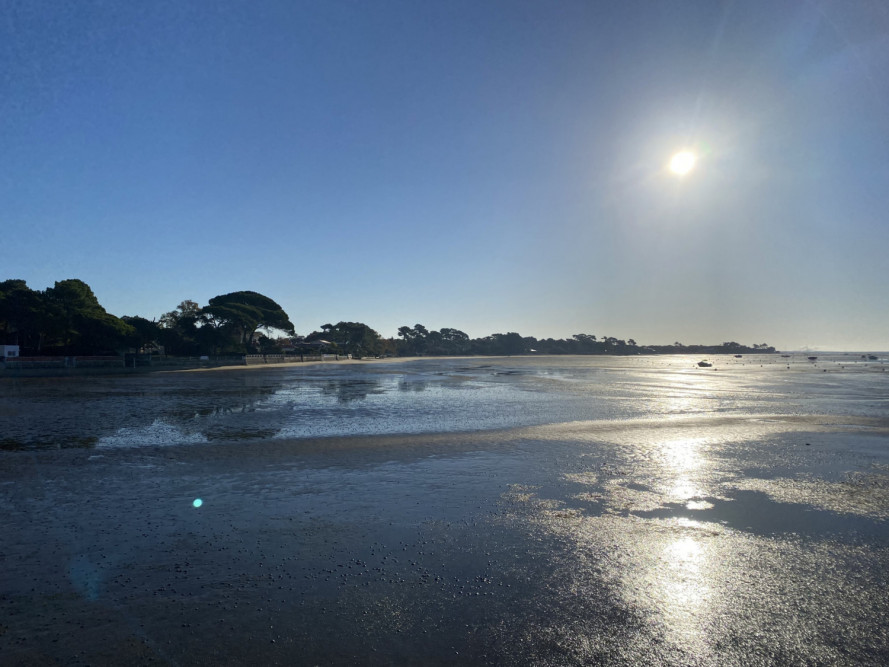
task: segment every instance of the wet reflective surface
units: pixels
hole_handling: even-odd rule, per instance
[[[0,452],[0,653],[20,663],[101,664],[665,664],[669,665],[886,664],[889,657],[889,382],[879,363],[856,364],[845,358],[810,364],[776,358],[717,360],[717,372],[692,368],[696,358],[428,360],[412,363],[17,383],[0,387],[7,451]]]
[[[0,449],[15,450],[135,446],[281,438],[474,431],[572,421],[679,417],[688,415],[825,414],[883,417],[889,409],[885,388],[887,361],[861,361],[857,355],[839,355],[813,364],[801,356],[789,359],[767,355],[742,358],[714,357],[715,368],[699,369],[695,357],[572,357],[422,360],[390,363],[297,365],[290,368],[155,374],[139,376],[45,378],[1,380]]]

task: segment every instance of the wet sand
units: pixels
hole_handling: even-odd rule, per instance
[[[478,433],[286,440],[189,446],[6,452],[0,459],[0,528],[4,536],[0,580],[0,653],[5,664],[155,664],[188,665],[285,664],[669,664],[677,665],[884,664],[889,660],[889,468],[887,424],[868,419],[698,417],[668,421],[582,422]]]
[[[322,365],[311,369],[162,374],[133,378],[74,378],[0,383],[0,663],[18,665],[460,664],[877,665],[889,663],[889,395],[883,364],[724,358],[715,371],[697,369],[693,358],[643,359],[489,359]]]

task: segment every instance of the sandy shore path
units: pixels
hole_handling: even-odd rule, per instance
[[[0,458],[0,527],[3,537],[0,583],[0,652],[7,664],[155,664],[188,665],[285,664],[772,664],[881,664],[889,660],[889,563],[887,429],[875,420],[702,418],[676,422],[576,423],[480,433],[262,441],[158,447],[9,452]]]

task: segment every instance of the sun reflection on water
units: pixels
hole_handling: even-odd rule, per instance
[[[660,589],[661,606],[668,631],[672,634],[684,637],[686,641],[699,639],[702,632],[701,614],[705,611],[710,594],[708,580],[704,573],[707,559],[706,551],[700,543],[690,536],[683,536],[667,544],[661,555],[661,560],[665,566],[657,575],[657,583]]]
[[[702,466],[701,453],[702,445],[706,444],[706,439],[702,437],[693,437],[669,440],[662,442],[660,446],[661,455],[666,466],[679,473],[694,470]]]
[[[670,565],[685,572],[698,573],[703,559],[703,550],[700,544],[693,538],[689,536],[685,536],[668,543],[664,550],[664,556]]]
[[[683,502],[702,497],[707,495],[701,484],[707,470],[706,446],[708,442],[706,438],[700,437],[692,437],[667,440],[660,443],[658,448],[661,465],[660,475],[664,481],[663,487],[671,502]]]

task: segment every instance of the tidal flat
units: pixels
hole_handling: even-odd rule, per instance
[[[881,665],[889,663],[889,379],[883,359],[763,355],[712,358],[713,368],[698,368],[699,357],[541,357],[440,359],[101,378],[11,379],[0,382],[0,649],[4,664],[39,665],[441,664],[550,665]]]

